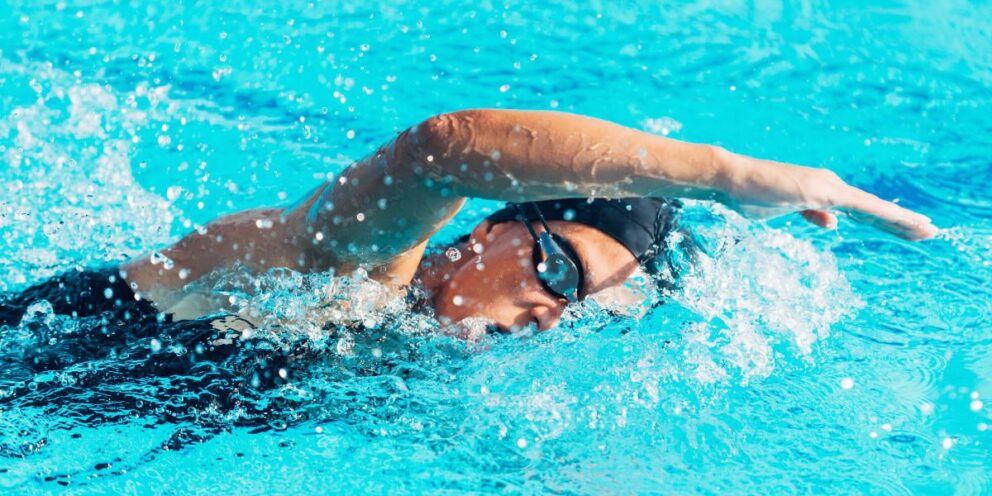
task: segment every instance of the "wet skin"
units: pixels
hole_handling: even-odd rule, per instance
[[[556,327],[568,302],[564,299],[551,293],[540,284],[533,261],[534,242],[521,222],[509,222],[494,224],[484,221],[474,229],[468,242],[457,246],[463,255],[455,262],[442,255],[425,259],[420,272],[420,278],[425,288],[429,290],[438,318],[444,323],[457,323],[468,317],[482,318],[503,332],[515,332],[530,324],[542,331]],[[637,267],[636,259],[625,247],[602,232],[584,225],[565,221],[548,221],[552,231],[566,239],[575,250],[584,273],[581,298],[619,284],[628,278]],[[457,330],[463,338],[475,338],[480,329],[465,327]],[[544,229],[538,222],[532,226],[538,233]]]
[[[127,281],[164,311],[188,318],[213,311],[208,305],[189,304],[184,287],[218,270],[238,265],[260,272],[281,266],[302,272],[336,271],[340,275],[364,266],[375,280],[397,287],[409,284],[418,273],[428,240],[456,214],[468,197],[519,202],[563,198],[646,196],[705,199],[720,202],[750,217],[766,217],[796,212],[809,222],[829,230],[838,227],[836,213],[911,241],[932,238],[938,231],[929,218],[849,185],[831,171],[745,157],[714,146],[680,142],[597,119],[564,113],[482,109],[440,114],[412,127],[287,208],[257,209],[226,216],[196,230],[170,247],[121,265]],[[453,322],[468,314],[489,318],[507,329],[533,321],[543,328],[551,327],[561,314],[561,305],[544,297],[531,268],[522,265],[514,241],[521,233],[501,234],[504,229],[523,232],[523,225],[494,226],[483,244],[483,272],[461,264],[449,268],[449,286],[430,281],[440,316]],[[610,258],[621,250],[596,250],[595,246],[609,246],[612,241],[584,242],[595,234],[576,234],[576,249],[606,280],[625,263]],[[455,291],[463,297],[462,305],[453,305]],[[162,255],[174,262],[163,265]],[[601,258],[608,268],[596,267]]]

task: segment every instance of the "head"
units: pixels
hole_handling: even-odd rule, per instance
[[[443,322],[456,323],[469,318],[482,319],[492,327],[505,332],[513,332],[531,325],[542,331],[556,327],[569,302],[609,294],[611,289],[623,285],[634,273],[657,273],[656,264],[665,250],[665,240],[674,228],[678,204],[659,200],[638,198],[621,200],[557,200],[524,204],[498,211],[484,220],[454,246],[460,255],[453,260],[444,261],[435,273],[432,298],[437,315]],[[562,249],[578,268],[577,295],[566,295],[537,272],[547,270],[547,250],[534,241],[550,229]]]

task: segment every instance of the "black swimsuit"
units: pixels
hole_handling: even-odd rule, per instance
[[[141,382],[170,383],[177,394],[195,390],[196,400],[177,402],[177,414],[206,402],[223,410],[245,405],[245,399],[288,382],[302,364],[294,364],[293,357],[306,355],[306,341],[295,347],[278,346],[263,339],[242,339],[237,330],[220,325],[238,319],[231,316],[215,316],[192,320],[174,321],[146,300],[139,300],[115,268],[64,273],[16,294],[0,295],[0,406],[34,406],[35,401],[49,403],[61,396],[77,394],[89,388],[105,389],[108,384]],[[38,377],[70,371],[75,382],[69,386],[59,381],[38,381]],[[141,409],[142,402],[125,394],[106,400],[120,403],[120,407]]]

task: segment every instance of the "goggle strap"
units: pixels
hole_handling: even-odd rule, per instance
[[[532,205],[539,219],[546,232],[552,232],[543,215],[536,203]]]

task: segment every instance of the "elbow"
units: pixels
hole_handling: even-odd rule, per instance
[[[431,162],[444,156],[448,149],[447,145],[451,140],[453,133],[450,114],[438,114],[427,119],[407,130],[406,134],[409,156],[420,163]]]
[[[484,117],[484,111],[476,110],[465,110],[453,112],[437,114],[423,121],[409,130],[410,140],[418,157],[427,160],[443,160],[451,157],[470,145],[476,123]]]

